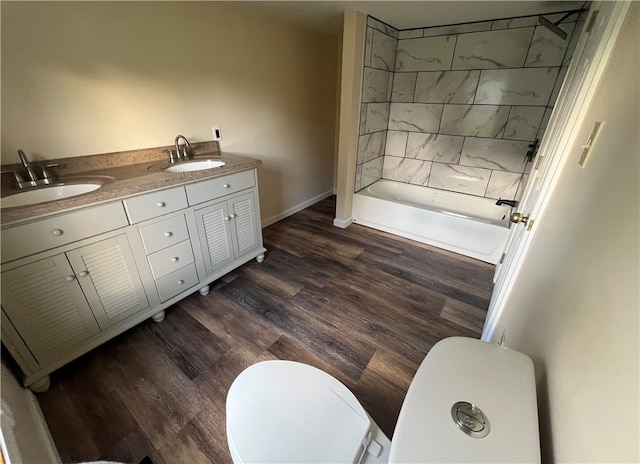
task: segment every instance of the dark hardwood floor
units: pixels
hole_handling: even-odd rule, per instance
[[[286,359],[304,362],[325,370],[348,386],[387,435],[391,437],[400,407],[414,372],[430,348],[441,338],[457,335],[479,337],[490,295],[493,266],[357,225],[344,230],[332,226],[336,199],[332,197],[263,230],[267,256],[262,264],[252,261],[215,283],[209,296],[201,297],[197,292],[169,309],[164,323],[146,321],[52,374],[52,389],[37,397],[64,463],[100,459],[137,463],[148,455],[154,463],[230,463],[225,432],[225,397],[231,382],[245,367],[266,359]]]

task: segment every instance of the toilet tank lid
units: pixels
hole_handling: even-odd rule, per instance
[[[286,361],[265,361],[253,365],[246,369],[234,380],[227,397],[227,434],[232,453],[244,462],[279,463],[308,462],[328,463],[341,462],[358,462],[366,438],[370,428],[370,419],[353,394],[339,381],[323,371],[301,363]]]
[[[516,351],[470,338],[452,337],[438,342],[429,352],[418,369],[405,398],[394,433],[390,453],[390,462],[468,462],[540,462],[536,392],[533,364],[529,357]],[[457,426],[452,416],[452,407],[459,402],[467,402],[479,407],[488,423],[489,433],[484,437],[478,438],[466,434]]]

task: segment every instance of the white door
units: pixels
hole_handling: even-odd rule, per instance
[[[540,220],[549,201],[566,159],[567,148],[573,143],[579,126],[584,117],[602,73],[629,6],[629,2],[599,2],[593,4],[587,18],[566,78],[561,90],[547,129],[541,143],[536,160],[520,204],[517,209],[522,221],[512,225],[510,235],[503,258],[496,268],[495,283],[481,339],[489,342],[499,336],[494,331],[505,303],[524,260],[536,229],[535,222]]]

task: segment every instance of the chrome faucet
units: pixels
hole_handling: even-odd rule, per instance
[[[6,171],[1,171],[2,173],[9,172],[13,173],[15,187],[20,189],[30,187],[38,187],[51,184],[55,182],[55,178],[49,170],[49,168],[57,167],[60,165],[56,163],[34,165],[33,163],[29,161],[23,150],[19,149],[18,154],[22,165],[24,169],[10,169]],[[42,175],[39,177],[34,168],[41,169]]]
[[[186,137],[182,135],[178,135],[175,139],[175,143],[176,157],[178,159],[185,159],[185,160],[189,158],[189,155],[187,149],[192,147]],[[184,140],[185,144],[183,148],[182,154],[180,154],[179,147],[179,143],[180,139]]]
[[[24,166],[27,178],[27,182],[28,181],[34,182],[38,180],[38,177],[33,169],[32,163],[28,160],[26,155],[22,149],[18,149],[18,155],[23,166]]]

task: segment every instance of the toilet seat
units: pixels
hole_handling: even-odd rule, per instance
[[[291,463],[315,462],[336,463],[359,463],[368,449],[374,455],[380,446],[371,439],[371,419],[352,393],[340,382],[328,374],[311,366],[291,361],[264,361],[251,366],[237,377],[230,388],[227,398],[227,432],[229,445],[234,462]]]

